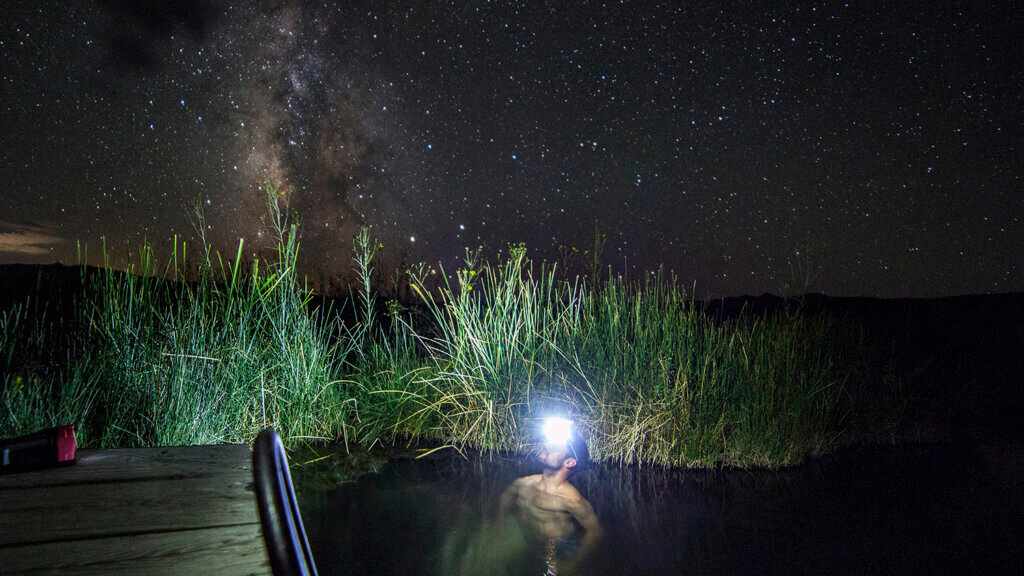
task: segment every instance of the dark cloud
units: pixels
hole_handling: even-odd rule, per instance
[[[218,14],[213,4],[197,0],[120,0],[106,4],[110,18],[106,41],[113,69],[125,69],[140,72],[155,72],[162,68],[168,57],[166,47],[175,34],[186,34],[201,44],[218,21]]]
[[[9,222],[0,220],[0,255],[9,257],[26,256],[37,256],[51,253],[51,249],[64,243],[65,239],[58,236],[52,228],[29,222]]]

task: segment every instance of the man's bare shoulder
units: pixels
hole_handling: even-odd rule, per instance
[[[571,502],[575,503],[583,500],[582,496],[576,488],[570,482],[564,482],[558,489],[558,494]]]
[[[517,488],[522,488],[522,487],[535,485],[543,478],[542,474],[535,474],[518,478],[513,482],[511,486]]]
[[[560,492],[567,505],[567,509],[583,527],[587,531],[588,535],[599,535],[601,530],[592,506],[587,499],[582,496],[575,487],[568,483],[559,488],[561,488]]]

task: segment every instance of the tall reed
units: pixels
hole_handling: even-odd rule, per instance
[[[308,311],[311,293],[299,281],[295,266],[299,248],[297,224],[290,221],[286,195],[267,187],[267,220],[275,257],[264,263],[255,259],[249,270],[243,269],[241,241],[234,261],[226,262],[204,242],[196,267],[189,260],[186,245],[175,240],[172,256],[162,271],[157,268],[150,245],[143,244],[135,261],[122,273],[109,266],[87,277],[74,314],[59,327],[41,322],[26,327],[17,307],[0,318],[0,332],[5,341],[2,434],[17,434],[57,420],[78,423],[81,439],[87,444],[130,446],[250,441],[263,426],[275,426],[287,437],[311,436],[330,440],[347,433],[348,407],[337,378],[348,353],[337,317],[320,310]],[[39,342],[64,331],[75,335],[53,345],[59,354],[45,351]],[[185,282],[195,270],[195,282]]]
[[[204,237],[197,261],[178,239],[162,269],[145,243],[124,273],[110,267],[86,276],[70,317],[48,318],[44,306],[17,306],[0,314],[0,437],[63,422],[76,422],[85,445],[130,446],[250,441],[263,426],[275,426],[285,438],[335,440],[364,443],[429,441],[457,449],[526,450],[536,443],[540,419],[555,413],[573,416],[596,458],[629,464],[773,466],[792,464],[891,423],[894,414],[877,407],[901,396],[898,382],[879,355],[863,360],[868,338],[855,323],[786,310],[724,319],[708,312],[672,275],[662,272],[633,281],[611,274],[598,283],[596,264],[587,280],[568,277],[556,266],[531,262],[523,245],[514,246],[494,264],[468,249],[461,267],[450,274],[419,264],[406,272],[415,305],[387,301],[383,315],[372,283],[381,245],[366,227],[353,240],[353,258],[357,279],[350,301],[356,322],[346,326],[338,309],[318,305],[296,271],[300,228],[288,208],[288,195],[267,186],[267,219],[272,257],[243,264],[241,241],[232,261],[211,250]],[[866,382],[884,382],[883,394]]]
[[[444,281],[437,290],[429,290],[421,277],[411,283],[432,315],[434,336],[419,338],[431,361],[430,369],[400,390],[391,390],[393,404],[414,407],[396,431],[448,441],[457,446],[468,444],[497,449],[523,449],[533,442],[540,418],[551,413],[571,414],[590,439],[593,457],[631,463],[694,466],[718,464],[774,466],[797,463],[807,455],[831,449],[844,439],[843,413],[851,407],[846,383],[854,373],[843,351],[851,341],[845,326],[826,319],[812,320],[786,312],[757,316],[745,313],[735,320],[715,320],[670,277],[660,274],[634,283],[612,275],[599,290],[557,277],[556,270],[541,266],[536,272],[519,245],[497,266],[480,263],[477,255],[467,252],[466,267],[456,271],[457,286]]]

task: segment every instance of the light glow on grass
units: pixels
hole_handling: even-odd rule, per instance
[[[406,282],[413,301],[380,303],[376,288],[381,244],[363,227],[352,242],[355,280],[348,299],[335,308],[316,303],[297,270],[298,225],[289,220],[288,195],[268,186],[266,233],[276,248],[269,258],[243,263],[241,241],[232,260],[224,259],[203,240],[198,260],[176,240],[166,266],[158,266],[147,244],[127,272],[82,270],[82,290],[74,306],[58,320],[25,304],[0,313],[0,437],[15,436],[55,424],[76,423],[82,446],[151,446],[251,441],[262,428],[273,425],[287,443],[318,437],[365,445],[423,441],[450,447],[524,452],[535,447],[537,413],[573,414],[573,421],[552,418],[542,428],[549,442],[566,442],[574,430],[586,432],[592,460],[691,467],[791,465],[894,423],[901,411],[900,381],[891,372],[890,348],[848,320],[801,314],[798,308],[720,319],[664,270],[633,281],[610,273],[601,280],[598,260],[586,279],[529,259],[524,245],[513,246],[493,265],[471,249],[455,272],[420,264],[395,273],[394,286]],[[341,310],[350,307],[355,321],[345,324]]]

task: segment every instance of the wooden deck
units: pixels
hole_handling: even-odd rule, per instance
[[[271,574],[262,538],[255,496],[252,490],[251,449],[245,445],[92,450],[80,450],[75,466],[0,476],[0,574]]]

